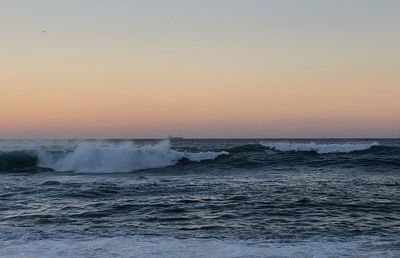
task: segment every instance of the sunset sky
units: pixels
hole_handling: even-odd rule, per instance
[[[164,137],[170,134],[188,137],[400,137],[400,1],[394,0],[270,0],[167,0],[145,0],[139,1],[109,0],[3,0],[0,4],[0,138],[30,138],[35,137],[58,138],[119,138]]]

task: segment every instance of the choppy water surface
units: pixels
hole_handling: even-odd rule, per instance
[[[178,140],[171,143],[167,141],[0,141],[0,256],[69,257],[110,257],[114,256],[135,257],[378,257],[400,257],[400,140],[249,140]]]

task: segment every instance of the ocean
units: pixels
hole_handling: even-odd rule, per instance
[[[171,141],[163,140],[0,140],[0,257],[274,257],[400,257],[400,140],[394,139],[179,139]]]

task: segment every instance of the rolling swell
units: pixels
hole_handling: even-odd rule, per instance
[[[128,172],[146,169],[159,168],[176,165],[192,166],[193,162],[208,161],[200,165],[206,167],[211,165],[216,166],[236,168],[272,168],[284,165],[300,165],[312,167],[333,166],[341,166],[350,167],[354,166],[377,167],[387,166],[400,168],[400,146],[389,146],[374,142],[359,142],[327,143],[276,141],[242,144],[237,146],[220,148],[197,149],[190,146],[178,150],[173,148],[168,140],[139,146],[130,141],[116,142],[94,142],[82,141],[72,148],[68,146],[63,149],[44,148],[40,146],[34,148],[30,146],[26,149],[20,148],[16,150],[2,150],[0,145],[0,171],[36,170],[42,168],[58,171],[89,172],[101,173]],[[184,149],[191,149],[190,153]]]
[[[26,170],[36,168],[38,163],[38,158],[30,153],[22,151],[15,151],[11,152],[6,152],[0,153],[0,170]]]
[[[211,162],[235,168],[259,168],[272,169],[290,166],[295,167],[332,168],[339,167],[346,168],[357,167],[374,168],[380,170],[387,168],[391,168],[400,169],[400,146],[395,145],[393,146],[381,144],[377,142],[364,142],[324,143],[302,142],[272,141],[270,142],[263,142],[251,144],[247,144],[226,149],[224,150],[231,154]]]

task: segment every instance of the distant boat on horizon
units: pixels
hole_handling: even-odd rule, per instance
[[[183,137],[179,136],[175,136],[169,135],[168,138],[170,140],[180,140],[185,139]]]

